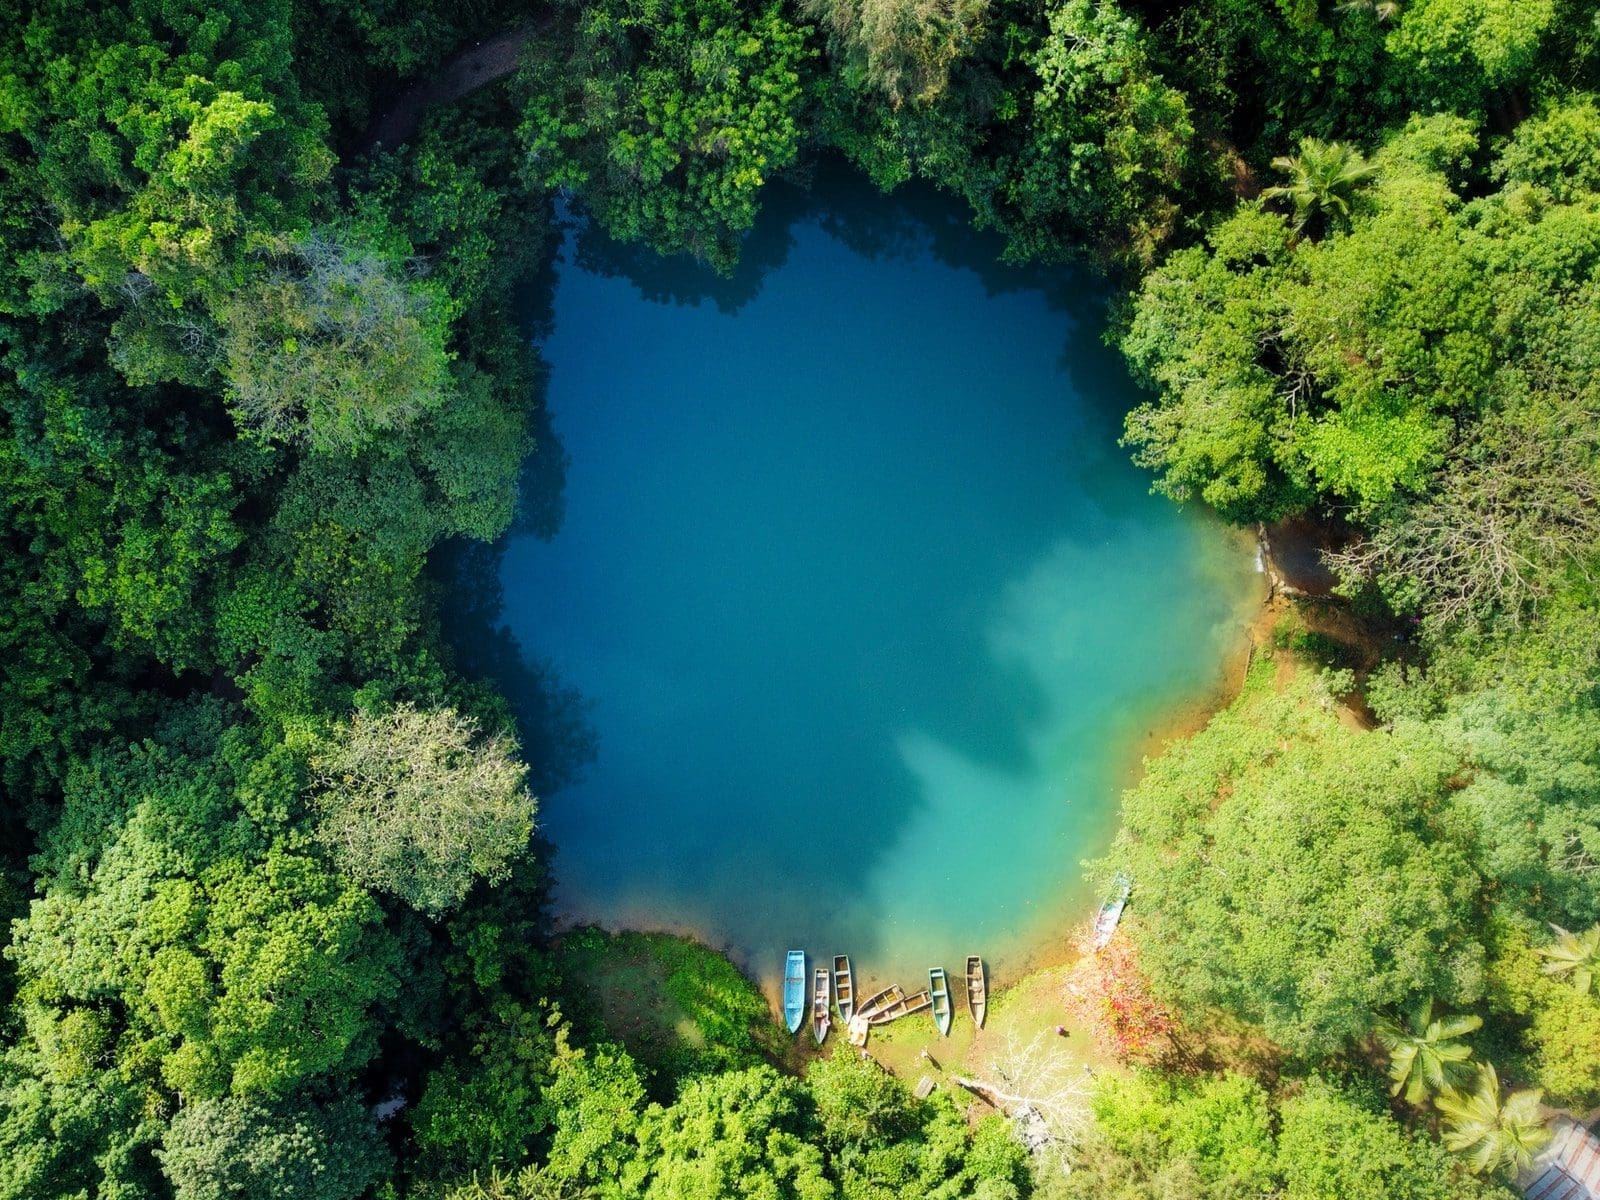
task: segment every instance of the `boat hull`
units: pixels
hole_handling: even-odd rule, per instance
[[[931,1006],[930,1006],[934,1023],[941,1036],[948,1036],[952,1025],[953,1013],[947,975],[943,968],[934,968],[929,970]]]
[[[805,956],[803,951],[791,951],[787,954],[783,992],[783,1007],[785,1024],[791,1034],[796,1033],[804,1019],[806,1008],[806,993]]]
[[[981,1029],[986,1021],[987,995],[987,984],[986,971],[981,956],[968,956],[966,974],[968,1007],[975,1025]]]
[[[814,977],[812,1004],[812,1030],[815,1041],[818,1046],[823,1044],[831,1027],[830,1007],[832,1001],[829,970],[824,967],[817,967]]]
[[[853,978],[849,957],[845,955],[836,955],[833,960],[833,977],[834,999],[842,1024],[848,1026],[855,1012]]]

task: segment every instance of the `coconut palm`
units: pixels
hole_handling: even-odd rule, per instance
[[[1600,971],[1600,922],[1576,935],[1554,924],[1550,925],[1557,938],[1555,944],[1537,949],[1537,953],[1549,960],[1543,966],[1544,972],[1557,976],[1571,974],[1573,984],[1580,993],[1587,993],[1592,986],[1595,974]]]
[[[1516,1171],[1529,1165],[1534,1154],[1550,1140],[1550,1132],[1540,1110],[1543,1092],[1536,1090],[1516,1091],[1503,1098],[1497,1074],[1491,1063],[1481,1066],[1474,1089],[1468,1094],[1446,1089],[1435,1101],[1445,1118],[1442,1141],[1450,1151],[1464,1155],[1472,1172],[1483,1174],[1506,1168]]]
[[[1337,221],[1349,221],[1351,197],[1376,176],[1376,169],[1354,148],[1342,143],[1308,138],[1301,141],[1299,155],[1274,158],[1272,166],[1290,177],[1286,185],[1266,188],[1262,193],[1264,200],[1289,200],[1293,210],[1293,235],[1297,240],[1316,223],[1322,225]]]
[[[1434,1016],[1432,999],[1418,1007],[1405,1024],[1384,1019],[1377,1028],[1377,1036],[1390,1056],[1390,1076],[1393,1081],[1392,1095],[1400,1095],[1403,1089],[1405,1101],[1413,1105],[1421,1104],[1430,1091],[1455,1088],[1471,1079],[1473,1070],[1467,1065],[1473,1050],[1459,1039],[1482,1026],[1482,1018],[1469,1014]]]

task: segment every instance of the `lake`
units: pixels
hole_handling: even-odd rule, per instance
[[[1208,517],[1155,496],[1116,439],[1138,392],[1103,339],[1108,290],[1086,272],[1001,268],[996,241],[970,231],[959,207],[925,190],[887,197],[830,167],[807,189],[775,185],[738,274],[723,281],[694,265],[569,232],[548,309],[532,313],[549,367],[547,411],[566,458],[559,530],[509,537],[498,560],[500,646],[537,679],[530,724],[566,708],[564,745],[593,746],[593,759],[541,797],[540,827],[554,845],[555,907],[562,920],[696,932],[772,982],[787,948],[851,954],[863,979],[926,980],[925,967],[983,953],[1000,979],[1090,911],[1079,862],[1104,850],[1141,739],[1177,707],[1213,693],[1259,587],[1246,544]]]

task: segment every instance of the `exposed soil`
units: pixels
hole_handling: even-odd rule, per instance
[[[998,989],[992,980],[987,1019],[983,1030],[976,1029],[965,1007],[964,989],[954,980],[952,989],[956,1010],[950,1037],[940,1037],[928,1013],[915,1014],[873,1030],[866,1051],[881,1065],[913,1087],[924,1075],[932,1079],[936,1087],[950,1089],[962,1102],[975,1101],[986,1111],[988,1107],[951,1081],[957,1075],[994,1080],[994,1067],[1038,1040],[1052,1057],[1064,1056],[1087,1076],[1119,1068],[1099,1050],[1089,1032],[1074,1022],[1066,1012],[1063,992],[1070,962],[1035,971]],[[844,1041],[830,1038],[826,1053],[858,1053]],[[1064,1036],[1054,1032],[1059,1027],[1068,1031]]]

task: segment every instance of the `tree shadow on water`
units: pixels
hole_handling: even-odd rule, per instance
[[[597,756],[599,738],[590,718],[591,702],[547,661],[527,654],[509,627],[500,620],[505,601],[500,569],[506,541],[490,544],[459,539],[438,547],[429,566],[446,598],[441,615],[441,630],[463,676],[492,685],[510,708],[515,718],[533,793],[544,798],[577,781]]]
[[[592,220],[578,213],[567,217],[571,236],[567,244],[573,263],[583,270],[606,278],[623,277],[637,288],[644,299],[658,303],[697,305],[710,302],[722,313],[734,313],[758,295],[769,272],[784,265],[795,243],[793,226],[809,214],[816,200],[809,191],[793,186],[778,184],[767,189],[756,225],[742,241],[738,263],[729,275],[719,275],[713,268],[687,254],[662,256],[644,242],[621,242],[610,237]]]
[[[559,532],[565,517],[565,488],[570,459],[553,427],[549,407],[541,400],[530,413],[529,422],[534,449],[524,460],[519,477],[518,496],[509,531],[510,536],[527,535],[548,542]],[[541,375],[539,391],[543,392],[543,376],[548,371],[541,362],[539,368]]]

